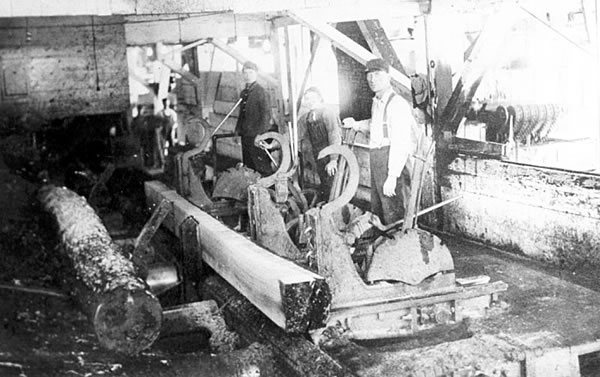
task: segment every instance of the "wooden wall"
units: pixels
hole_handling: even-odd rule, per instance
[[[600,245],[600,176],[583,173],[557,170],[466,156],[454,157],[442,173],[441,190],[443,200],[462,194],[463,198],[444,208],[444,230],[481,241],[568,268],[576,268],[586,266],[600,266],[600,255],[597,251]]]
[[[20,111],[39,113],[45,118],[58,118],[71,116],[122,112],[128,108],[129,101],[125,35],[122,17],[76,16],[78,17],[47,17],[0,19],[0,104],[4,107],[16,108]]]

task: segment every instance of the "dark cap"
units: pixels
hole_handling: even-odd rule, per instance
[[[255,62],[250,61],[246,61],[243,65],[243,69],[251,69],[257,71],[258,71],[258,67]]]
[[[373,59],[367,62],[365,72],[367,73],[375,71],[383,71],[387,73],[389,73],[389,64],[385,60],[377,58],[378,59]]]

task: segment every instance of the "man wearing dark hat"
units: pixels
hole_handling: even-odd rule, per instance
[[[367,62],[366,66],[367,82],[374,95],[370,120],[356,121],[352,118],[344,118],[344,126],[369,133],[371,184],[371,211],[380,218],[384,224],[390,224],[403,218],[410,194],[410,187],[412,171],[411,155],[415,152],[421,133],[414,119],[410,105],[392,89],[388,62],[381,59],[374,59]]]
[[[240,94],[241,100],[239,114],[236,126],[236,133],[241,136],[242,150],[242,162],[248,167],[264,175],[272,174],[270,159],[265,151],[254,145],[254,140],[257,135],[264,133],[270,130],[271,111],[266,90],[261,85],[256,82],[257,78],[258,68],[254,62],[248,61],[243,64],[242,74],[245,82],[245,87]]]

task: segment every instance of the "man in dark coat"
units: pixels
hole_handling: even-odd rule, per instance
[[[341,144],[341,122],[336,111],[330,107],[325,105],[323,98],[319,89],[315,87],[311,87],[305,91],[303,98],[303,103],[309,110],[298,120],[299,129],[306,133],[311,144],[312,151],[320,181],[320,194],[322,200],[328,200],[331,189],[333,178],[337,169],[337,156],[333,155],[326,159],[318,159],[318,155],[321,150],[330,145],[337,145]]]
[[[240,107],[236,128],[236,133],[241,136],[242,150],[242,158],[244,165],[264,175],[272,174],[271,163],[269,157],[264,150],[254,145],[254,140],[257,135],[264,133],[270,130],[271,126],[271,110],[266,90],[256,82],[258,69],[255,63],[249,61],[244,63],[242,71],[244,80],[246,85],[242,91],[240,96],[242,100]]]

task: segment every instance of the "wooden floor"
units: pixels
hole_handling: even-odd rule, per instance
[[[500,304],[490,310],[485,318],[471,320],[464,326],[455,328],[447,332],[433,334],[429,339],[381,344],[360,345],[352,343],[340,348],[334,349],[330,353],[359,376],[385,376],[412,375],[416,376],[473,375],[479,372],[487,376],[505,375],[510,376],[597,376],[595,369],[600,369],[595,357],[600,348],[600,292],[571,282],[565,271],[542,267],[535,263],[529,263],[483,246],[455,239],[447,239],[449,247],[453,253],[458,277],[484,274],[490,276],[492,281],[502,280],[509,284],[508,290],[500,294]]]

